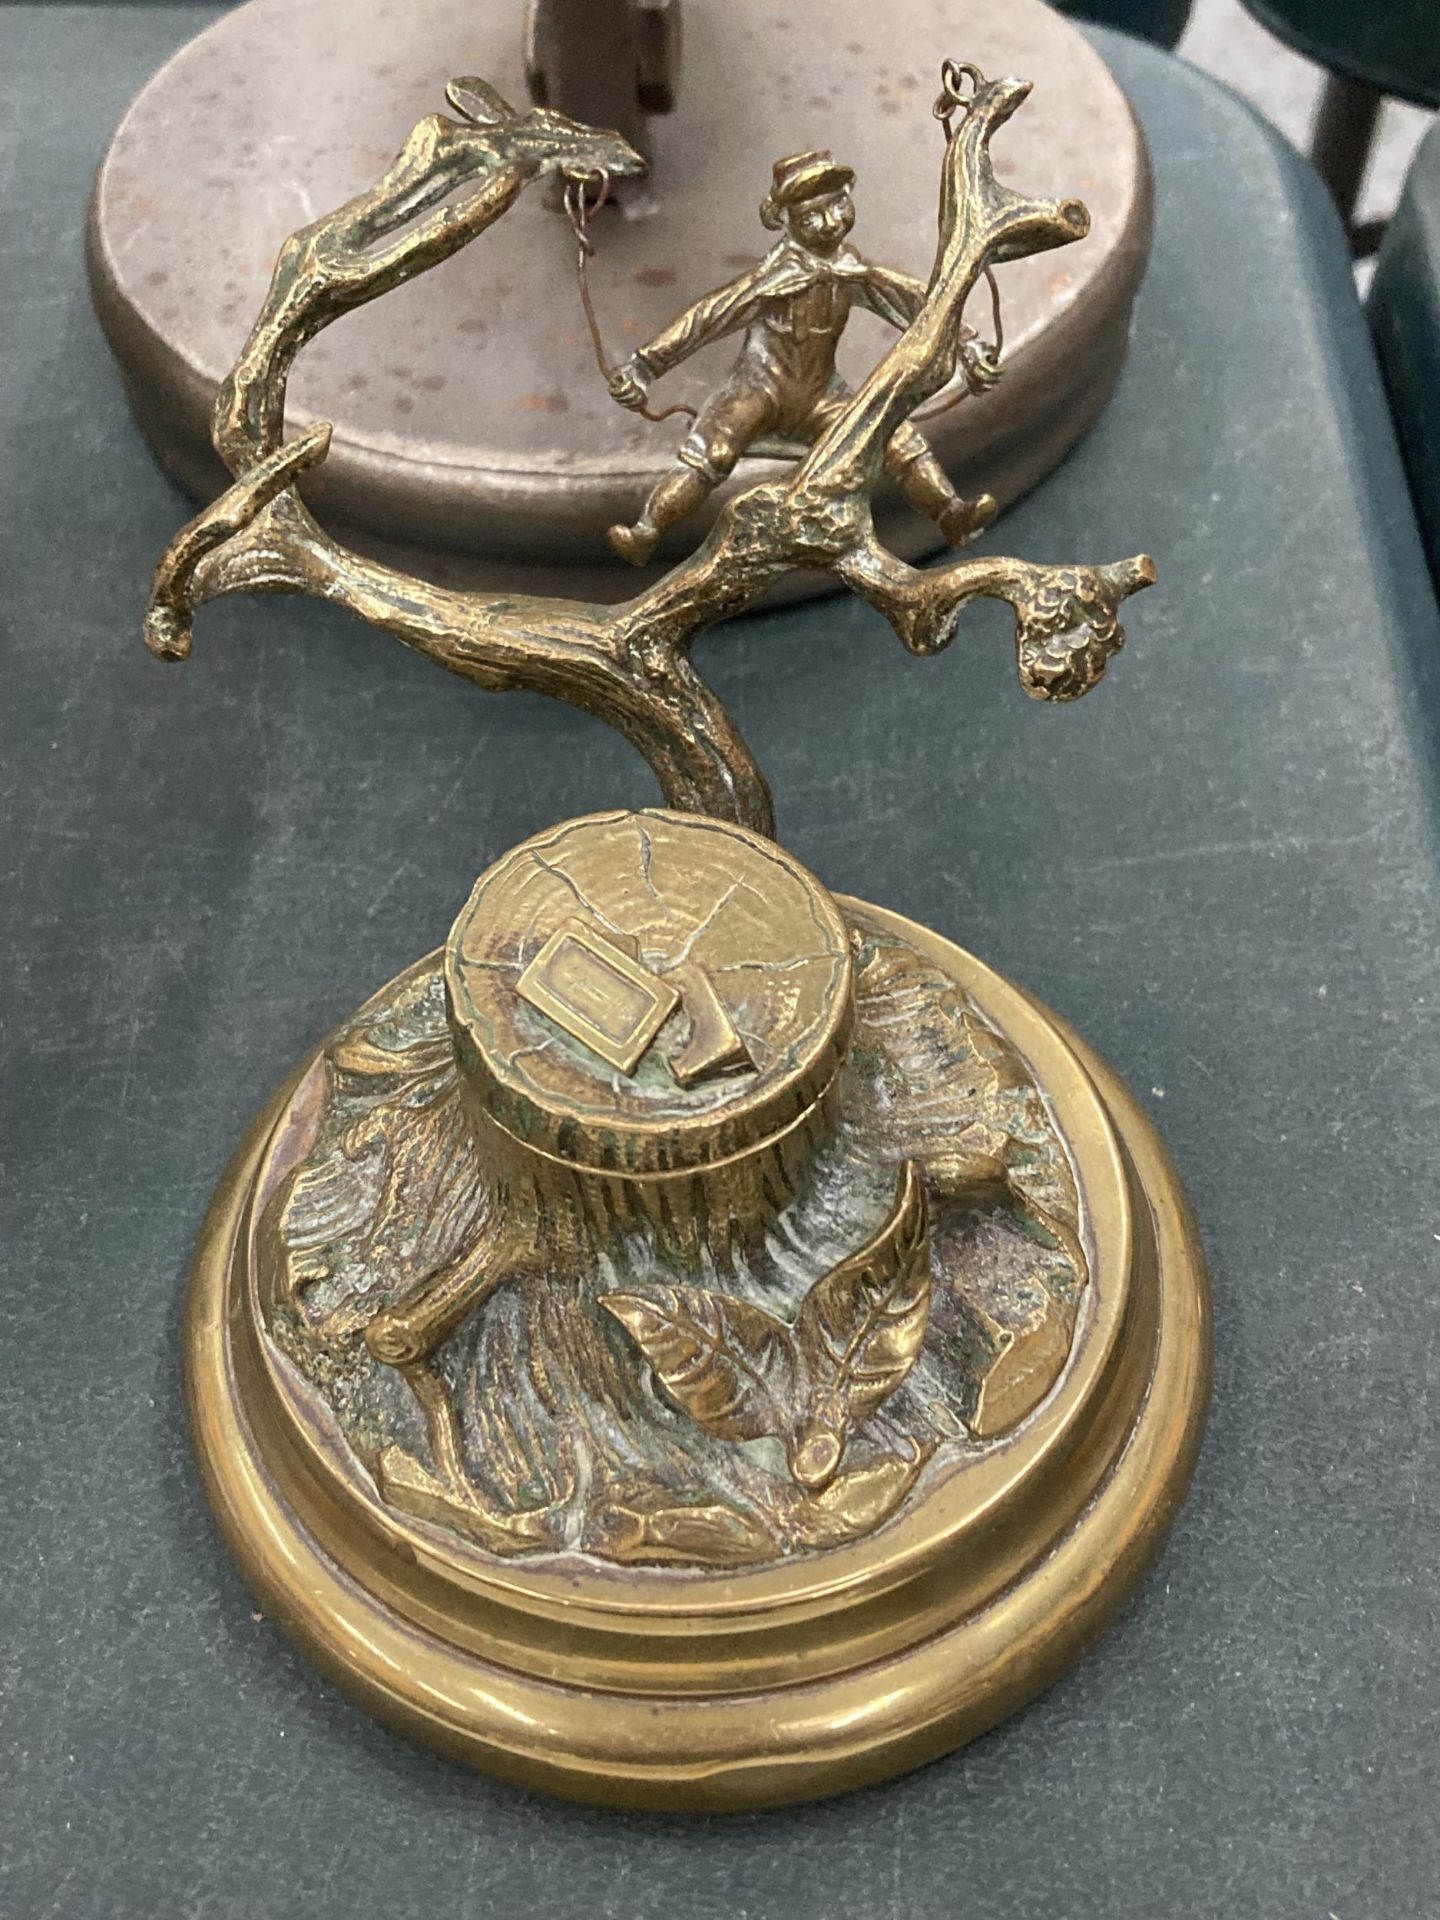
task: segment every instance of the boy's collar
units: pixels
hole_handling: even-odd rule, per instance
[[[849,242],[845,242],[832,254],[825,255],[817,253],[787,233],[782,235],[766,258],[773,260],[788,258],[819,268],[852,270],[865,266],[863,259]]]

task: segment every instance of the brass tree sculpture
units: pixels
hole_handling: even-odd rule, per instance
[[[937,254],[924,305],[831,427],[787,477],[755,485],[726,504],[702,547],[643,592],[615,606],[555,597],[447,591],[357,555],[325,533],[299,499],[294,481],[326,458],[332,429],[322,422],[287,444],[283,439],[286,378],[299,348],[332,320],[446,259],[506,212],[527,182],[551,171],[577,182],[640,172],[644,163],[618,135],[583,127],[551,111],[514,112],[483,80],[457,80],[446,91],[461,120],[428,115],[379,185],[284,242],[261,316],[216,401],[212,440],[237,481],[178,535],[158,567],[145,622],[146,643],[162,659],[189,655],[194,612],[207,601],[238,591],[308,592],[342,605],[458,675],[491,690],[529,689],[554,695],[615,724],[652,766],[668,804],[774,834],[773,802],[765,779],[717,697],[692,666],[688,650],[702,629],[741,613],[791,569],[828,569],[880,610],[909,651],[931,655],[950,643],[961,609],[978,597],[1002,598],[1014,608],[1020,684],[1035,698],[1070,700],[1090,690],[1123,640],[1117,604],[1155,578],[1146,555],[1106,565],[1041,566],[1013,558],[965,558],[922,572],[902,562],[877,542],[870,507],[895,427],[952,378],[960,353],[965,299],[987,267],[1082,239],[1090,221],[1080,201],[1028,198],[996,182],[988,149],[994,133],[1028,97],[1029,82],[973,75],[974,92],[961,102],[949,67],[943,104],[963,115],[944,151]],[[467,198],[446,199],[473,181]]]

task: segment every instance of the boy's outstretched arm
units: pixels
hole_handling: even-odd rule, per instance
[[[861,299],[870,309],[899,330],[907,328],[917,316],[925,300],[927,288],[918,278],[901,270],[881,266],[867,261]]]
[[[862,298],[872,311],[902,331],[914,321],[924,303],[928,290],[926,285],[909,273],[867,262]],[[1000,374],[999,364],[979,343],[975,330],[967,325],[961,325],[961,356],[967,384],[972,392],[979,392],[995,384]]]
[[[768,275],[764,260],[737,279],[702,296],[616,369],[610,380],[610,394],[622,404],[633,407],[643,404],[649,383],[708,344],[748,324],[759,305]]]

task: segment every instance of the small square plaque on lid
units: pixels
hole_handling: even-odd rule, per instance
[[[521,997],[619,1072],[631,1074],[680,1000],[677,991],[595,930],[578,921],[570,921],[555,931],[523,973],[516,989]]]

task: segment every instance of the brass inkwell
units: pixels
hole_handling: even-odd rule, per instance
[[[228,1540],[263,1601],[328,1673],[388,1722],[479,1766],[573,1797],[633,1806],[714,1809],[765,1806],[875,1781],[966,1741],[1041,1689],[1107,1623],[1151,1558],[1185,1488],[1204,1419],[1209,1348],[1205,1271],[1181,1191],[1152,1129],[1115,1077],[1058,1018],[960,948],[886,910],[832,895],[777,844],[767,783],[688,652],[698,631],[742,612],[791,569],[826,569],[880,612],[912,654],[939,652],[976,596],[1010,602],[1024,691],[1062,702],[1089,692],[1122,642],[1117,605],[1154,577],[1149,559],[1061,567],[971,556],[917,572],[877,543],[869,500],[887,469],[955,545],[982,529],[994,506],[956,500],[913,421],[927,401],[993,383],[1000,358],[963,325],[967,295],[998,264],[1083,237],[1084,206],[1017,195],[994,179],[988,147],[1029,87],[946,64],[937,257],[928,285],[870,264],[849,246],[850,173],[826,153],[777,162],[764,216],[780,237],[762,261],[616,369],[596,345],[616,399],[630,407],[698,339],[743,334],[736,371],[686,434],[675,469],[613,544],[638,561],[748,447],[777,439],[793,464],[727,502],[697,553],[621,604],[443,590],[356,555],[325,534],[295,490],[328,449],[325,424],[284,439],[285,382],[296,353],[323,325],[456,253],[544,175],[560,176],[581,245],[603,183],[642,168],[624,140],[541,109],[519,114],[481,80],[456,80],[377,186],[285,242],[264,308],[215,406],[214,441],[236,482],[178,536],[158,569],[145,628],[155,654],[184,659],[201,604],[246,589],[322,595],[482,688],[541,690],[608,719],[648,758],[665,807],[561,822],[483,873],[444,945],[385,986],[299,1066],[260,1116],[218,1190],[197,1251],[185,1340],[190,1406],[207,1489]],[[834,339],[855,300],[891,318],[900,337],[854,393],[833,374]]]

